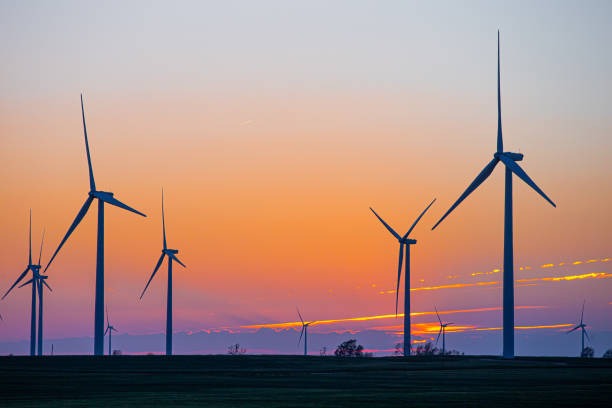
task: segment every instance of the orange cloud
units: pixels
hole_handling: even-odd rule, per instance
[[[403,313],[396,314],[398,315],[393,314],[348,318],[325,320],[320,320],[316,321],[316,325],[337,323],[341,322],[362,321],[404,317]],[[299,327],[303,324],[300,322],[288,322],[284,323],[263,324],[251,325],[240,326],[246,328],[278,328]],[[463,309],[457,310],[438,311],[439,314],[445,314],[492,311],[501,310],[501,307],[491,307],[489,308]],[[435,315],[436,311],[432,311],[428,312],[414,312],[410,314],[412,316]],[[515,309],[536,309],[547,308],[547,306],[516,306]]]

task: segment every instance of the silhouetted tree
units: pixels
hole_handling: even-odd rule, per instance
[[[363,354],[363,345],[357,345],[356,339],[351,339],[340,344],[337,348],[334,353],[336,356],[343,357],[361,357]]]
[[[325,356],[327,353],[327,349],[325,346],[320,349],[320,354],[321,356]]]
[[[605,358],[612,359],[612,349],[608,349],[603,355],[602,357]]]
[[[433,345],[434,344],[428,341],[424,344],[425,345],[421,344],[414,349],[414,353],[415,355],[424,356],[430,356],[438,354],[440,354],[440,350]]]
[[[238,343],[228,346],[228,354],[231,355],[241,355],[246,353],[246,349],[242,348],[241,348],[239,343]]]
[[[586,347],[582,350],[581,357],[584,358],[593,358],[594,354],[594,349],[591,347]]]
[[[395,344],[395,349],[393,353],[394,356],[403,356],[403,342],[399,342]]]

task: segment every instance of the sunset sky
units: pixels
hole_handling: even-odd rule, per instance
[[[161,269],[142,300],[137,300],[161,252],[161,187],[164,191],[168,242],[188,268],[174,268],[174,331],[220,329],[252,331],[248,326],[296,322],[296,305],[307,320],[338,320],[394,314],[391,318],[341,321],[311,327],[311,332],[375,328],[397,334],[403,320],[394,318],[397,243],[367,208],[371,206],[402,235],[434,196],[438,199],[411,235],[419,241],[412,249],[412,288],[412,306],[413,312],[500,308],[503,240],[503,171],[501,167],[434,231],[430,229],[492,157],[496,141],[496,31],[501,30],[502,114],[505,150],[526,154],[521,166],[557,204],[556,210],[515,177],[514,210],[516,299],[516,326],[556,326],[540,330],[560,331],[578,319],[583,299],[598,355],[612,345],[612,199],[611,30],[612,2],[478,2],[341,1],[107,2],[25,2],[0,0],[0,186],[0,290],[3,294],[27,265],[28,208],[32,209],[33,252],[38,252],[42,228],[46,229],[43,265],[48,261],[88,194],[88,177],[78,94],[83,93],[96,186],[149,216],[145,218],[106,206],[106,299],[114,325],[126,334],[162,333],[165,327],[166,267]],[[97,205],[92,208],[47,272],[53,292],[45,297],[45,337],[50,338],[92,336]],[[21,288],[0,302],[0,342],[28,339],[30,290]],[[453,313],[457,327],[501,328],[501,310]],[[430,313],[413,317],[415,332],[437,319]],[[501,339],[499,331],[480,332]]]

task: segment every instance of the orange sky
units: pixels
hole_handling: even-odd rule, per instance
[[[202,62],[191,66],[180,39],[156,44],[142,40],[158,64],[150,64],[146,54],[129,55],[140,37],[121,25],[127,44],[117,41],[92,56],[90,52],[105,41],[89,32],[87,51],[51,47],[37,66],[48,65],[48,71],[18,73],[31,64],[35,48],[11,46],[15,56],[0,83],[7,92],[0,100],[1,163],[0,238],[0,288],[8,288],[27,263],[27,209],[32,208],[35,249],[44,225],[48,234],[43,259],[48,259],[84,201],[89,187],[78,96],[83,90],[96,184],[99,189],[114,192],[119,199],[148,215],[146,219],[110,207],[106,212],[106,294],[115,325],[128,332],[156,332],[164,330],[165,268],[158,275],[143,300],[137,300],[161,250],[160,189],[165,188],[168,241],[188,268],[175,270],[175,330],[189,330],[294,321],[296,304],[310,320],[392,314],[395,296],[378,293],[395,289],[397,244],[367,208],[372,207],[398,231],[405,231],[434,196],[438,199],[413,232],[412,283],[415,288],[500,281],[501,274],[471,276],[501,267],[503,220],[503,172],[500,168],[435,231],[429,229],[490,159],[494,151],[496,131],[494,29],[451,39],[456,49],[464,47],[469,56],[460,58],[429,34],[427,49],[441,49],[455,58],[452,63],[413,47],[416,57],[403,66],[420,66],[418,73],[387,72],[398,49],[375,46],[359,36],[359,51],[313,57],[310,76],[298,71],[289,79],[264,68],[277,61],[279,71],[294,69],[286,50],[259,50],[255,42],[219,50],[205,43],[207,62],[221,64],[224,56],[247,56],[254,66],[232,59],[227,76]],[[609,258],[612,239],[610,136],[612,121],[596,106],[584,107],[583,100],[596,100],[609,83],[584,86],[592,65],[609,66],[597,52],[585,58],[580,76],[562,70],[572,61],[555,59],[560,55],[581,56],[589,36],[556,47],[548,58],[522,46],[520,34],[509,30],[501,60],[505,148],[526,154],[521,166],[558,205],[555,210],[525,185],[515,181],[515,259],[517,278],[532,286],[517,286],[517,305],[549,305],[531,315],[517,311],[517,325],[531,326],[573,321],[584,298],[594,325],[609,331],[610,279],[590,278],[559,282],[527,280],[563,276],[612,273],[609,262],[558,266],[562,262]],[[46,298],[47,336],[92,335],[96,209],[94,205],[48,271],[53,293]],[[413,292],[413,310],[491,308],[501,305],[501,288],[495,284],[451,289]],[[27,338],[28,292],[22,288],[0,303],[0,340]],[[490,312],[464,324],[498,328],[502,313]],[[323,47],[322,39],[301,39],[312,49]],[[518,271],[518,266],[538,266],[551,263],[556,267]],[[44,34],[28,30],[36,41],[44,42]],[[486,36],[488,41],[471,46],[471,39]],[[331,37],[335,44],[344,44],[344,37]],[[96,69],[96,60],[113,55]],[[114,45],[129,56],[114,55]],[[580,78],[568,84],[564,75]]]

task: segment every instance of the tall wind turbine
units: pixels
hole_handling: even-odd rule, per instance
[[[3,299],[23,280],[30,270],[32,273],[32,280],[26,282],[26,284],[34,282],[32,285],[31,306],[31,322],[30,345],[30,355],[34,357],[36,350],[36,301],[37,303],[36,284],[37,277],[41,265],[32,263],[31,229],[31,209],[29,215],[29,232],[28,241],[29,245],[28,264],[25,270],[7,291],[2,298]]]
[[[20,288],[30,284],[36,287],[38,294],[38,332],[37,330],[38,337],[37,356],[43,356],[43,296],[44,286],[46,286],[48,290],[52,291],[51,287],[47,283],[48,276],[40,274],[41,264],[41,260],[44,238],[44,229],[43,231],[38,263],[32,266],[33,278],[19,286]]]
[[[305,323],[299,311],[300,310],[296,308],[300,319],[302,323],[302,329],[298,343],[298,346],[300,343],[303,335],[304,337],[304,356],[307,356],[307,330],[309,326],[316,323],[316,321],[306,322]]]
[[[167,295],[167,307],[166,342],[166,355],[172,355],[172,262],[174,261],[178,262],[181,266],[186,267],[176,256],[179,251],[175,249],[171,249],[167,248],[163,199],[163,188],[162,191],[162,215],[163,237],[163,244],[162,253],[155,268],[140,297],[141,300],[142,298],[152,280],[162,263],[165,256],[168,256],[168,272]]]
[[[503,286],[503,358],[514,358],[514,288],[513,265],[513,230],[512,185],[512,172],[531,187],[554,207],[556,207],[555,203],[543,192],[516,162],[523,160],[523,153],[504,152],[503,145],[501,115],[499,37],[498,30],[497,75],[497,100],[498,104],[497,151],[493,154],[493,158],[468,187],[465,191],[434,226],[432,230],[436,228],[462,201],[488,178],[500,160],[505,166],[505,194],[504,237]]]
[[[440,331],[438,335],[436,341],[436,345],[438,342],[441,334],[442,336],[442,353],[443,357],[446,354],[445,349],[445,335],[446,327],[453,324],[452,322],[448,323],[443,323],[438,313],[437,309],[438,308],[434,306],[435,308],[436,314],[440,324]]]
[[[89,172],[90,190],[88,193],[88,197],[56,250],[45,268],[45,273],[64,244],[85,216],[95,198],[98,200],[97,248],[96,277],[95,305],[94,318],[94,355],[103,355],[104,337],[104,224],[104,204],[106,203],[146,217],[146,215],[130,207],[116,199],[111,192],[100,191],[96,189],[92,167],[86,127],[82,93],[81,98],[82,117],[85,143]]]
[[[106,309],[107,326],[104,334],[105,336],[108,332],[109,337],[108,356],[112,355],[111,342],[112,344],[112,332],[114,331],[118,331],[109,323],[108,306]]]
[[[404,310],[404,356],[409,356],[411,351],[411,330],[410,307],[410,245],[415,245],[417,241],[408,237],[422,217],[436,200],[435,197],[430,204],[425,209],[414,222],[406,234],[402,237],[394,230],[370,207],[370,209],[391,234],[399,241],[399,256],[398,271],[396,293],[396,317],[398,312],[398,300],[402,266],[405,250],[405,287]]]
[[[590,339],[586,330],[586,324],[584,324],[583,320],[584,314],[584,310],[585,302],[583,302],[582,310],[581,314],[580,323],[575,327],[568,331],[567,334],[568,334],[578,329],[581,329],[581,351],[580,356],[582,356],[582,352],[584,351],[584,341],[585,335],[590,342]]]

